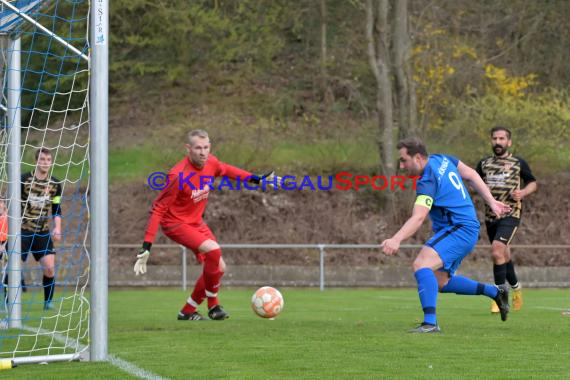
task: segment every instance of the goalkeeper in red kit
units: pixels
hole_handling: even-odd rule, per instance
[[[258,176],[246,171],[224,163],[210,153],[211,144],[207,132],[202,130],[195,130],[188,133],[188,139],[185,145],[188,155],[174,166],[169,172],[167,185],[156,198],[152,205],[143,244],[134,267],[135,275],[146,273],[146,264],[149,257],[151,247],[160,225],[164,234],[175,242],[192,250],[203,267],[203,271],[196,283],[192,293],[178,315],[178,320],[206,320],[196,309],[207,298],[209,318],[215,320],[228,319],[229,315],[218,302],[218,293],[226,265],[221,256],[221,250],[216,238],[202,218],[207,204],[210,187],[207,183],[215,177],[225,177],[243,182],[246,181],[258,184],[262,181],[278,185],[281,179],[272,173]]]

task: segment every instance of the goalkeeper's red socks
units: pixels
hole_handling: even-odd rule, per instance
[[[218,303],[217,293],[220,286],[220,281],[224,273],[220,269],[221,248],[206,252],[204,266],[204,273],[203,271],[205,286],[205,292],[208,302],[208,310],[219,304]]]
[[[203,302],[206,297],[205,288],[204,276],[202,274],[196,282],[194,289],[191,295],[187,300],[187,302],[184,306],[181,311],[182,313],[187,315],[196,312],[197,307]]]
[[[214,297],[209,297],[207,298],[208,302],[208,311],[219,304],[218,297],[216,296]]]
[[[193,305],[189,303],[188,302],[193,301],[191,298],[188,298],[187,302],[181,310],[181,313],[185,315],[188,315],[193,313],[196,312],[196,306]]]
[[[197,308],[199,304],[194,300],[192,296],[188,298],[186,303],[181,310],[181,314],[182,313],[186,315],[191,314],[197,311]],[[208,309],[210,309],[214,307],[219,304],[219,302],[217,296],[215,297],[208,297]]]
[[[197,305],[199,305],[203,302],[206,297],[205,288],[205,283],[203,273],[198,279],[195,284],[194,289],[191,295],[191,299],[194,300]]]
[[[187,302],[180,312],[187,315],[196,312],[197,307],[207,298],[208,306],[208,310],[219,304],[217,296],[217,292],[220,286],[220,281],[224,273],[219,269],[221,254],[221,249],[216,249],[205,254],[204,267],[203,274],[198,279],[195,285],[192,295],[187,300]]]

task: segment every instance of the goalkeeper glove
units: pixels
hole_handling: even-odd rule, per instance
[[[144,242],[142,247],[139,252],[137,256],[137,260],[134,266],[134,271],[137,276],[140,274],[145,274],[147,270],[147,262],[150,255],[150,249],[152,244],[147,242]]]
[[[274,183],[278,188],[281,184],[282,178],[276,175],[274,171],[267,172],[269,173],[258,175],[254,175],[250,181],[256,184],[259,184],[265,181],[269,183]]]

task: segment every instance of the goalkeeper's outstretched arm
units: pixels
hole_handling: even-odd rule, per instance
[[[140,274],[145,274],[147,270],[147,262],[150,255],[150,251],[152,244],[153,243],[147,242],[145,241],[142,246],[137,256],[137,260],[134,266],[134,271],[137,276]]]
[[[274,172],[273,170],[269,172],[264,174],[254,175],[252,177],[251,182],[258,184],[262,183],[264,181],[275,184],[279,187],[281,184],[282,178],[276,175],[275,170]]]
[[[150,214],[146,227],[144,241],[137,255],[137,259],[134,266],[134,271],[136,275],[145,274],[147,270],[147,262],[149,258],[151,247],[159,228],[160,222],[163,216],[175,199],[177,195],[178,179],[176,172],[169,172],[168,177],[169,186],[163,189],[153,202],[151,207]]]
[[[274,170],[272,170],[264,174],[253,174],[237,167],[224,163],[220,163],[220,168],[219,176],[226,176],[232,179],[237,180],[239,177],[242,181],[246,179],[250,182],[255,184],[259,184],[264,181],[275,184],[279,188],[281,184],[281,177],[277,176]]]

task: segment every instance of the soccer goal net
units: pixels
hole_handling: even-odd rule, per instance
[[[0,159],[0,242],[5,250],[1,268],[0,341],[0,360],[19,363],[77,359],[88,350],[90,305],[87,298],[90,262],[87,246],[89,215],[87,196],[89,188],[89,85],[89,18],[91,2],[87,0],[26,0],[10,1],[0,0],[0,53],[3,95],[0,107]]]

